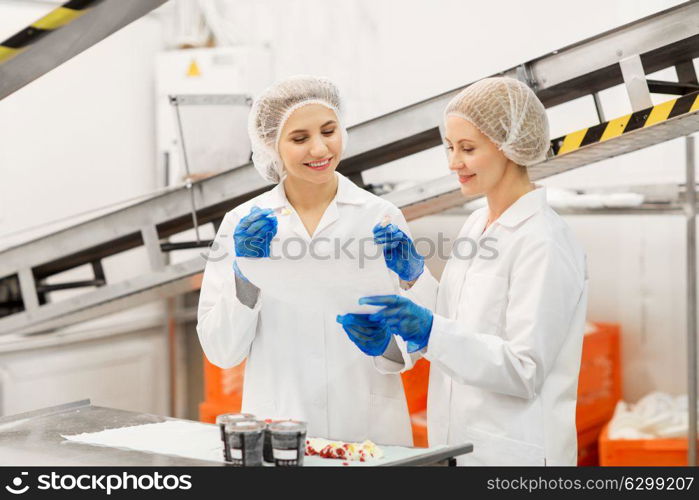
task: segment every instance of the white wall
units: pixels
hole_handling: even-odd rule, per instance
[[[68,221],[25,231],[30,228],[150,192],[156,188],[154,88],[154,55],[164,47],[160,21],[153,14],[137,21],[6,98],[0,102],[0,249],[72,223]],[[79,339],[64,342],[59,346],[33,349],[36,339],[21,342],[5,337],[0,339],[0,379],[1,391],[0,413],[13,413],[88,397],[96,404],[163,414],[168,411],[167,354],[163,303],[154,303],[70,328],[52,338]],[[0,0],[0,39],[5,39],[56,7],[56,3]],[[104,264],[108,281],[121,281],[138,275],[149,268],[145,252],[135,251],[109,259]],[[55,277],[51,281],[70,281],[92,277],[89,270],[79,269]],[[85,292],[81,289],[55,293],[56,299]],[[102,339],[81,341],[99,335]]]
[[[168,353],[166,339],[159,328],[141,330],[116,332],[112,330],[103,331],[97,336],[93,330],[86,335],[62,335],[56,334],[13,342],[0,344],[0,415],[10,415],[89,398],[94,405],[158,414],[167,414],[169,410],[168,371]]]

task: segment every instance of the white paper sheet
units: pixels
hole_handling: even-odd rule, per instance
[[[373,244],[355,242],[347,248],[352,257],[337,249],[341,242],[323,241],[324,245],[315,245],[312,256],[309,249],[302,257],[296,257],[305,249],[300,242],[297,248],[289,247],[287,253],[278,252],[279,258],[237,258],[238,264],[244,275],[254,284],[262,290],[263,296],[268,295],[292,304],[309,305],[343,314],[351,312],[362,313],[370,313],[381,309],[373,306],[360,306],[357,301],[362,296],[395,294],[398,290],[396,277],[387,267],[380,248]]]
[[[195,422],[172,420],[165,422],[110,429],[92,433],[85,433],[74,435],[62,435],[62,437],[70,441],[88,444],[130,449],[211,461],[223,461],[222,443],[220,435],[220,429],[214,425]]]

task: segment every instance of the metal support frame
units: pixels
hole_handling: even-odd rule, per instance
[[[37,293],[43,294],[55,291],[87,287],[96,287],[105,285],[107,283],[103,280],[86,280],[82,281],[68,282],[63,283],[51,284],[45,284],[37,285]]]
[[[36,283],[31,268],[24,267],[19,269],[17,273],[19,280],[23,303],[25,309],[29,315],[39,308],[39,300],[37,292]]]
[[[106,278],[101,261],[97,260],[90,263],[93,270],[94,277],[92,280],[88,280],[50,284],[41,283],[36,285],[37,293],[40,305],[47,303],[46,294],[54,291],[71,289],[89,287],[98,287],[106,285]]]
[[[192,182],[187,151],[185,142],[182,122],[179,110],[178,101],[176,97],[170,96],[170,102],[174,106],[179,134],[183,161],[186,171],[186,181],[185,188],[189,194],[191,206],[191,214],[197,242],[198,244],[200,241],[199,226],[197,214],[196,204],[192,187]]]
[[[153,271],[161,271],[165,266],[165,260],[162,252],[158,234],[156,227],[153,225],[147,225],[142,228],[141,231],[142,238],[148,255],[150,266]]]
[[[223,217],[212,220],[212,223],[214,227],[215,233],[218,233],[220,227],[223,221]]]
[[[605,117],[601,101],[598,92],[593,92],[592,95],[596,111],[599,121],[599,123],[603,123],[607,121]]]
[[[105,283],[106,283],[106,279],[101,260],[96,260],[91,262],[91,267],[92,265],[95,280],[99,280],[104,282]]]
[[[693,61],[691,59],[689,60],[680,62],[675,65],[677,75],[679,83],[699,84],[699,83]]]
[[[637,54],[622,59],[619,63],[629,99],[634,112],[642,110],[653,106],[647,81],[646,81],[644,68],[639,55]]]
[[[695,152],[694,137],[689,136],[685,138],[686,146],[686,202],[685,206],[686,214],[687,262],[687,343],[688,409],[689,413],[688,418],[688,465],[697,466],[697,285],[696,220],[697,209],[696,205],[695,176]]]
[[[647,80],[648,87],[651,93],[678,95],[684,95],[699,90],[699,84],[679,82],[671,82],[656,80]]]
[[[208,246],[209,242],[202,242],[200,237],[198,216],[196,205],[195,194],[193,188],[193,179],[191,174],[182,119],[180,112],[180,106],[200,106],[223,105],[234,106],[247,105],[249,108],[252,104],[252,96],[245,94],[191,94],[189,95],[172,95],[168,96],[169,101],[175,111],[175,115],[180,139],[182,156],[186,172],[186,179],[185,188],[189,193],[191,208],[191,214],[196,240],[191,246],[187,246],[167,243],[163,250],[171,251],[176,249],[193,248]]]
[[[204,240],[197,242],[175,242],[163,243],[159,246],[163,252],[169,252],[178,250],[198,248],[205,248],[210,246],[213,242],[213,240]]]
[[[539,90],[538,82],[534,79],[531,66],[527,62],[516,67],[515,72],[516,78],[527,85],[535,92]]]

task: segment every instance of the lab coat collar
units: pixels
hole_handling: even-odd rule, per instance
[[[547,204],[546,191],[544,186],[535,185],[536,188],[522,196],[509,207],[505,211],[496,221],[499,224],[506,227],[515,227],[542,209]]]
[[[286,197],[283,185],[283,182],[280,182],[272,189],[267,193],[267,199],[265,204],[265,208],[276,209],[284,207],[289,205],[288,201]]]
[[[360,205],[365,203],[371,196],[368,192],[358,186],[348,178],[336,172],[336,176],[338,177],[338,189],[336,197],[336,201],[339,203]]]
[[[335,171],[335,174],[338,179],[338,189],[334,200],[336,203],[351,204],[355,204],[359,205],[365,203],[369,198],[369,193],[360,188],[347,178]],[[268,192],[268,199],[264,207],[274,209],[281,208],[290,205],[285,193],[283,181]]]

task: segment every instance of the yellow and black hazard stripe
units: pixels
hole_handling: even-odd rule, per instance
[[[90,7],[103,0],[71,0],[55,9],[26,28],[22,30],[6,40],[0,43],[0,64],[12,58],[40,39],[47,34],[67,24],[81,16],[88,11]]]
[[[592,127],[580,130],[552,140],[552,148],[555,156],[566,154],[588,145],[605,141],[638,129],[650,127],[659,123],[675,117],[699,110],[699,92],[694,92],[652,107],[632,113]]]

